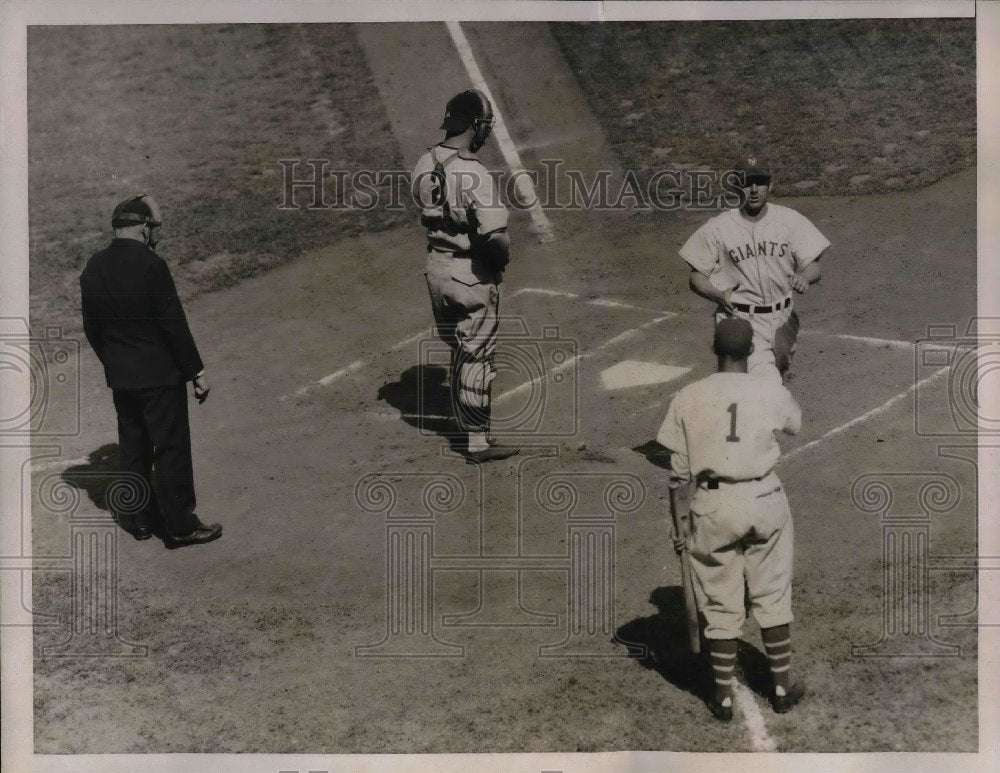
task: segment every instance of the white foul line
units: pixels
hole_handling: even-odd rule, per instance
[[[584,300],[587,304],[595,306],[626,309],[651,312],[655,314],[668,314],[672,315],[675,313],[651,308],[605,298],[590,298]],[[522,287],[507,297],[512,298],[522,294],[530,294],[577,299],[582,297],[576,293],[542,288]]]
[[[850,340],[880,346],[887,346],[902,349],[912,349],[914,346],[914,342],[908,341],[849,335],[843,334],[837,334],[838,338]]]
[[[750,690],[740,682],[734,678],[734,688],[735,704],[743,716],[753,751],[758,752],[774,752],[777,748],[776,742],[768,732],[761,712]]]
[[[840,433],[885,411],[908,396],[918,388],[939,378],[950,370],[950,366],[946,366],[915,383],[907,389],[891,398],[881,405],[841,425],[830,430],[819,438],[794,449],[783,455],[781,461],[787,460],[812,448],[833,436]]]
[[[673,317],[678,315],[672,312],[666,312],[650,321],[639,326],[625,331],[604,342],[588,352],[578,354],[568,358],[551,370],[551,374],[557,374],[567,369],[582,360],[587,359],[606,348],[621,342],[637,334],[641,331],[649,328]],[[545,379],[548,373],[544,373],[504,392],[494,399],[498,403],[531,388]]]
[[[860,342],[871,345],[876,346],[890,347],[900,349],[912,349],[915,345],[913,341],[909,341],[893,339],[887,339],[874,337],[827,333],[822,331],[802,331],[801,335],[807,335],[828,337]]]
[[[529,211],[537,237],[542,242],[550,241],[554,238],[551,224],[540,205],[531,180],[528,176],[515,146],[507,129],[497,102],[493,96],[484,78],[465,35],[458,21],[447,21],[446,25],[462,61],[474,86],[485,94],[493,106],[495,122],[494,132],[502,154],[511,172],[515,177],[519,195],[523,203],[532,202]]]
[[[294,397],[302,397],[317,387],[326,386],[361,369],[366,363],[362,360],[357,360],[299,389],[294,393]],[[677,315],[675,312],[657,310],[616,301],[597,298],[587,300],[588,304],[653,312],[661,316],[649,324],[654,324]],[[522,287],[513,291],[506,296],[508,300],[524,294],[530,294],[577,299],[581,297],[578,293],[540,288]],[[433,327],[429,331],[426,328],[395,343],[390,347],[390,351],[397,351],[414,342],[433,335]],[[627,331],[602,345],[601,348],[611,345],[630,336],[642,328]],[[530,386],[533,382],[527,382],[504,396],[509,396]],[[576,358],[572,358],[553,372],[560,372],[573,363]],[[293,395],[283,395],[278,400],[283,402]]]
[[[91,461],[88,457],[80,457],[75,459],[58,459],[31,465],[31,473],[40,472],[54,469],[67,468],[71,466],[85,464]]]
[[[576,293],[554,290],[543,288],[535,288],[523,287],[518,289],[515,293],[513,293],[508,297],[513,297],[517,295],[526,294],[536,294],[556,297],[575,298],[581,297]]]
[[[299,397],[303,396],[316,387],[321,386],[327,386],[343,377],[360,369],[366,364],[363,360],[357,360],[341,368],[301,388],[294,393],[294,396]],[[285,395],[278,399],[284,402],[290,395]]]

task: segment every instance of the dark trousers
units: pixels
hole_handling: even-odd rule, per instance
[[[123,526],[159,526],[172,535],[188,534],[199,525],[194,513],[195,501],[186,383],[174,386],[139,389],[114,389],[113,395],[118,421],[119,446],[121,469],[125,473],[126,487],[134,486],[138,489],[119,506],[112,502],[114,514]]]

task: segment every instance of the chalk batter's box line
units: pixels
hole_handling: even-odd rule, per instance
[[[677,312],[649,308],[607,298],[586,298],[576,293],[540,288],[520,288],[508,294],[507,298],[511,299],[527,294],[542,295],[582,301],[593,306],[642,311],[656,315],[653,321],[625,331],[599,345],[589,352],[576,354],[576,358],[563,364],[563,370],[577,360],[588,358],[594,353],[622,341],[649,326],[678,316]],[[358,359],[289,394],[280,397],[278,401],[283,402],[292,397],[301,397],[318,388],[326,387],[348,375],[355,373],[370,364],[370,360]],[[433,326],[421,330],[396,342],[389,347],[387,353],[399,351],[411,344],[433,336]],[[527,382],[505,393],[499,399],[505,399],[531,386],[535,381]]]

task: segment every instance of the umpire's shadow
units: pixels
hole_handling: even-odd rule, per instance
[[[403,421],[424,433],[433,433],[445,438],[453,445],[461,434],[453,415],[448,369],[439,365],[418,364],[410,367],[402,373],[397,381],[387,382],[379,388],[378,399],[399,410]]]
[[[113,442],[101,446],[89,454],[86,463],[72,466],[66,469],[61,475],[62,480],[74,488],[84,491],[97,509],[107,511],[111,509],[107,501],[107,491],[120,474],[119,469],[119,446]]]

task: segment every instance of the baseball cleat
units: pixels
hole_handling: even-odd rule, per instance
[[[520,449],[518,447],[501,445],[492,445],[485,449],[478,451],[470,451],[466,452],[466,461],[470,464],[476,464],[505,459],[518,453]]]
[[[798,682],[789,689],[785,695],[780,696],[775,693],[771,694],[771,702],[773,710],[777,713],[787,713],[799,703],[805,695],[806,691],[804,685],[800,682]]]
[[[732,702],[732,698],[729,698],[730,702],[728,706],[714,696],[711,696],[706,703],[714,718],[722,722],[729,722],[733,720],[734,712]]]

